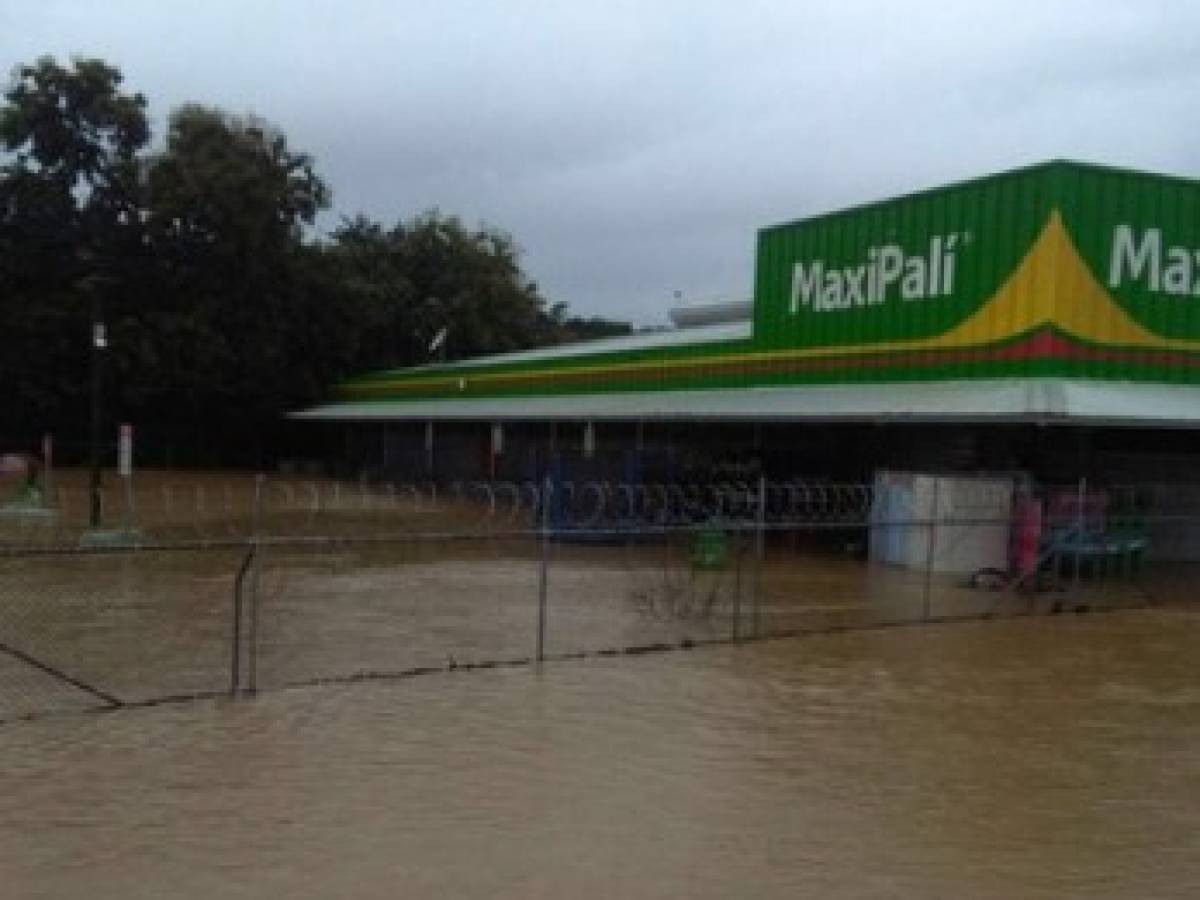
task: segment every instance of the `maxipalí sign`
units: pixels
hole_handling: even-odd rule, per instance
[[[1066,371],[1097,377],[1198,380],[1200,345],[1200,182],[1069,162],[1053,162],[765,229],[759,233],[755,293],[755,346],[822,358],[812,377],[827,381],[842,377],[833,361],[841,353],[852,367],[871,357],[871,377],[887,376],[891,361],[902,378]]]
[[[954,290],[955,256],[959,242],[969,242],[969,234],[953,233],[932,236],[921,252],[909,255],[901,245],[894,243],[868,247],[863,261],[847,266],[830,265],[823,259],[796,262],[793,268],[790,307],[794,315],[802,305],[816,312],[830,312],[882,304],[891,299],[914,301],[952,295]]]
[[[790,312],[795,315],[804,306],[815,312],[834,312],[882,304],[890,300],[922,301],[955,295],[956,256],[959,246],[971,243],[971,231],[931,236],[926,247],[911,255],[898,243],[867,247],[864,261],[847,266],[830,265],[823,259],[795,262],[791,273]],[[1136,229],[1127,223],[1113,227],[1107,266],[1107,286],[1116,289],[1133,282],[1150,292],[1179,296],[1200,297],[1200,248],[1181,245],[1165,245],[1161,228]]]
[[[748,338],[677,343],[659,348],[579,354],[557,360],[486,363],[463,371],[433,367],[365,376],[346,386],[345,396],[355,398],[452,398],[770,386],[791,384],[1059,376],[1077,378],[1200,383],[1200,182],[1058,160],[764,229],[758,235],[753,334]]]

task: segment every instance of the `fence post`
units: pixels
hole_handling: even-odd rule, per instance
[[[753,589],[752,610],[752,632],[754,637],[760,637],[760,600],[765,552],[766,486],[766,480],[765,475],[760,474],[758,489],[758,499],[756,541],[756,565]]]
[[[254,560],[256,547],[252,544],[243,559],[236,574],[234,585],[231,658],[230,695],[234,696],[240,691],[240,681],[242,646],[242,631],[244,587],[246,577]]]
[[[1081,574],[1081,552],[1084,539],[1086,523],[1085,512],[1087,477],[1081,477],[1078,485],[1076,534],[1072,591],[1078,594]]]
[[[935,475],[933,479],[933,490],[927,526],[927,547],[922,618],[927,621],[931,615],[931,604],[932,576],[937,533],[936,529],[937,519],[939,515],[939,493],[940,477]]]
[[[249,627],[248,684],[249,693],[257,693],[257,683],[259,636],[261,556],[259,552],[260,542],[265,475],[258,473],[255,478],[254,503],[252,517],[252,528],[251,543],[253,563],[252,587],[253,591]]]
[[[741,641],[740,620],[741,604],[742,530],[735,521],[730,528],[734,538],[734,554],[735,562],[734,585],[734,592],[732,610],[732,640],[736,643]]]
[[[544,659],[544,651],[547,610],[549,518],[552,484],[550,476],[546,476],[543,483],[541,517],[539,532],[539,552],[540,556],[539,573],[538,611],[536,641],[536,661],[540,664]]]

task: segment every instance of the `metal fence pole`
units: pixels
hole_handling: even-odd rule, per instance
[[[539,533],[539,570],[538,611],[536,641],[536,662],[541,663],[544,659],[547,610],[549,518],[552,484],[551,479],[548,475],[543,482],[541,518]]]
[[[1081,477],[1078,485],[1076,534],[1073,573],[1073,592],[1078,593],[1081,574],[1081,552],[1083,544],[1086,524],[1085,514],[1086,492],[1087,477]]]
[[[940,478],[934,475],[931,504],[927,526],[927,548],[924,587],[923,607],[922,616],[927,621],[931,615],[932,576],[937,533],[936,529],[937,519],[939,515],[939,492]]]
[[[230,696],[236,695],[240,691],[242,646],[242,626],[244,603],[244,586],[246,577],[255,558],[256,547],[251,545],[240,565],[235,577],[233,601],[231,653]]]
[[[760,636],[760,597],[762,590],[763,569],[765,556],[766,492],[766,480],[764,475],[760,475],[758,489],[758,502],[756,530],[756,567],[753,587],[752,610],[752,632],[755,638]]]
[[[250,693],[256,693],[258,676],[259,628],[261,593],[260,589],[261,571],[260,537],[261,533],[265,476],[259,472],[255,479],[254,504],[252,518],[252,529],[251,542],[253,562],[252,595],[249,629],[248,680],[247,688]]]
[[[737,524],[733,522],[732,529],[734,544],[735,570],[733,603],[732,608],[732,639],[735,643],[741,641],[740,623],[741,601],[741,588],[742,574],[741,570],[742,558],[742,533]]]

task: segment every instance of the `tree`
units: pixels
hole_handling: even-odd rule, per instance
[[[566,335],[561,317],[565,306],[559,305],[549,310],[537,286],[520,268],[520,251],[510,235],[487,225],[469,229],[458,217],[431,210],[387,229],[363,216],[345,222],[335,233],[328,252],[365,326],[358,353],[359,369],[408,366],[443,358],[454,359],[560,342]],[[430,349],[439,334],[444,344],[435,352]]]
[[[187,104],[171,114],[164,150],[149,165],[147,227],[158,265],[157,336],[162,347],[160,389],[149,405],[158,421],[221,423],[243,433],[270,428],[282,412],[317,399],[341,370],[346,353],[345,337],[354,330],[330,294],[335,290],[323,273],[320,253],[302,242],[304,230],[331,198],[309,155],[292,150],[282,132],[258,118],[239,118],[216,109]]]
[[[318,211],[330,203],[330,190],[315,172],[310,155],[291,150],[282,132],[259,117],[236,117],[217,109],[191,104],[178,108],[170,117],[165,151],[153,160],[149,175],[151,206],[162,231],[194,250],[198,248],[233,254],[242,265],[265,253],[272,254],[300,240],[304,225],[311,225]]]
[[[0,382],[14,393],[1,427],[18,431],[61,425],[82,415],[89,321],[84,288],[111,295],[138,266],[141,240],[138,154],[149,139],[144,96],[121,92],[121,72],[99,60],[79,58],[66,67],[47,57],[16,69],[0,113],[0,324],[7,348],[0,358]]]
[[[189,104],[172,114],[164,148],[152,157],[144,153],[149,137],[142,95],[122,93],[120,72],[98,60],[76,60],[67,68],[48,58],[17,70],[0,111],[0,320],[8,350],[0,356],[0,378],[17,400],[4,405],[0,430],[28,435],[44,429],[80,433],[85,417],[91,298],[102,300],[110,337],[107,406],[124,418],[222,435],[221,423],[238,422],[246,432],[271,427],[282,411],[318,398],[344,369],[344,340],[356,330],[337,303],[319,251],[303,243],[303,232],[330,196],[307,155],[291,151],[282,133],[263,122]]]
[[[0,408],[0,431],[31,436],[45,429],[79,436],[84,429],[91,299],[102,301],[110,336],[108,406],[117,415],[207,450],[196,455],[215,461],[249,461],[245,453],[276,432],[282,413],[319,401],[339,378],[368,369],[410,365],[553,343],[628,326],[568,317],[565,304],[548,305],[520,265],[520,251],[510,235],[493,227],[468,227],[457,217],[434,210],[386,228],[363,217],[347,220],[328,241],[312,240],[310,230],[331,197],[310,156],[291,147],[284,133],[262,119],[189,103],[172,112],[162,145],[150,154],[145,97],[123,91],[120,71],[98,60],[76,59],[67,67],[47,58],[17,69],[0,108],[0,330],[6,345],[0,356],[0,380],[10,396]],[[429,348],[439,333],[446,339],[436,357]]]
[[[595,316],[589,317],[567,316],[562,319],[562,326],[564,334],[563,342],[584,341],[612,337],[626,336],[633,334],[633,327],[631,323],[624,321],[612,320]]]

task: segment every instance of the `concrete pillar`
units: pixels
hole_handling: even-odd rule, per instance
[[[432,480],[434,476],[434,424],[433,420],[428,420],[425,424],[425,435],[424,439],[425,447],[426,471],[427,476]]]
[[[591,459],[595,456],[596,442],[596,434],[594,422],[588,421],[584,426],[582,449],[584,459]]]

